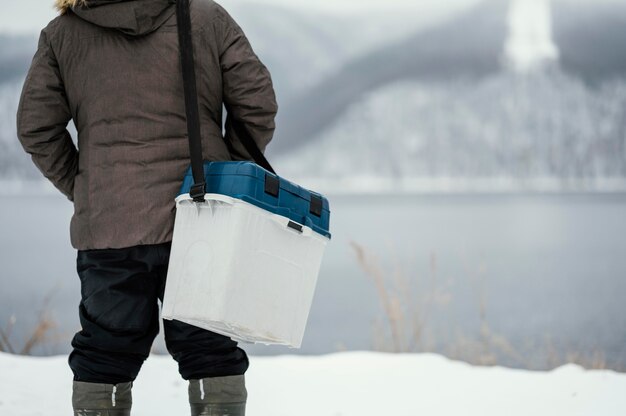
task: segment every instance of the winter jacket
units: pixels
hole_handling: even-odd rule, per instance
[[[69,233],[73,247],[80,250],[129,247],[171,241],[175,214],[174,200],[190,162],[174,0],[89,0],[87,6],[77,6],[54,19],[40,34],[39,44],[24,85],[17,115],[18,137],[40,171],[75,205]],[[242,30],[222,7],[210,0],[191,0],[191,13],[204,160],[250,160],[228,120],[223,136],[223,103],[228,110],[229,119],[243,123],[263,151],[272,138],[277,107],[270,74],[255,54]],[[74,120],[78,134],[78,150],[66,128],[70,119]]]

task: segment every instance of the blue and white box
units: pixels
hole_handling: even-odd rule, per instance
[[[330,213],[328,200],[321,195],[307,190],[273,174],[251,162],[205,162],[204,167],[207,192],[204,203],[194,203],[189,194],[193,179],[189,170],[176,200],[176,218],[162,312],[164,319],[175,319],[228,336],[237,341],[255,343],[285,345],[298,349],[301,345],[313,298],[324,251],[330,239],[329,224]]]

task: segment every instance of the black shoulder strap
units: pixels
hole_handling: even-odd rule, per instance
[[[190,196],[197,202],[203,202],[206,189],[204,174],[200,128],[200,123],[192,39],[191,21],[189,4],[189,0],[177,0],[177,19],[180,55],[184,86],[185,104],[188,132],[190,155],[194,184],[191,189]],[[249,133],[246,127],[241,123],[231,120],[232,126],[243,145],[253,158],[256,163],[275,174],[275,172]]]
[[[204,202],[204,196],[206,192],[206,188],[203,163],[201,137],[195,72],[191,31],[191,24],[189,4],[189,0],[178,0],[176,7],[180,54],[184,86],[185,106],[187,122],[190,155],[194,184],[191,189],[190,196],[197,202]]]
[[[272,173],[276,174],[273,168],[262,152],[257,144],[251,136],[243,123],[235,121],[230,115],[227,119],[227,126],[230,125],[246,150],[256,163]],[[226,111],[230,112],[228,107]]]

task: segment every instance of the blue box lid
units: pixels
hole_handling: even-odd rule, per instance
[[[323,195],[308,190],[292,182],[273,174],[253,162],[247,161],[221,161],[219,162],[204,162],[204,170],[207,193],[222,194],[245,201],[273,213],[287,217],[297,223],[310,227],[316,232],[330,238],[329,225],[330,216],[329,201]],[[190,166],[183,180],[179,195],[189,193],[194,182]]]

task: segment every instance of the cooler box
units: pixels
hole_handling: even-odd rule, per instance
[[[204,168],[207,187],[206,203],[195,204],[188,194],[193,180],[189,169],[176,201],[177,212],[162,312],[164,319],[175,319],[228,336],[237,341],[256,343],[285,345],[300,348],[313,297],[324,250],[330,239],[329,226],[329,205],[327,199],[270,173],[252,162],[205,162]]]

